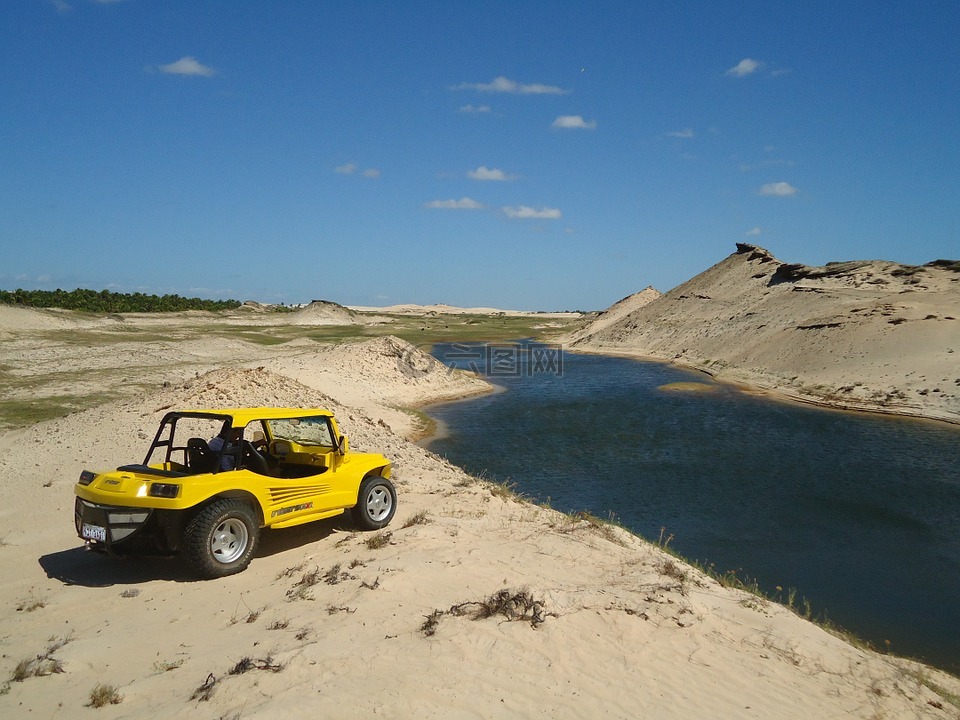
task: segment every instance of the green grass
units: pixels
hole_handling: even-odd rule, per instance
[[[211,325],[209,333],[220,337],[239,338],[262,345],[275,345],[302,338],[323,342],[338,342],[391,335],[399,337],[415,345],[445,342],[497,341],[533,337],[540,339],[559,336],[575,328],[580,322],[573,318],[541,318],[537,316],[457,315],[432,315],[424,317],[377,313],[377,317],[389,318],[390,322],[372,325]]]
[[[356,341],[389,335],[400,337],[427,353],[436,342],[500,341],[533,338],[546,342],[579,326],[578,318],[465,314],[414,316],[378,313],[356,313],[359,321],[380,317],[387,321],[375,324],[329,325],[274,325],[265,319],[263,324],[244,324],[213,314],[208,322],[201,318],[185,317],[183,323],[156,328],[118,321],[88,329],[75,328],[31,331],[28,335],[42,347],[51,345],[68,348],[73,356],[81,349],[93,359],[121,345],[132,351],[147,344],[177,343],[195,338],[218,338],[243,341],[255,346],[270,347],[304,339],[327,343]],[[147,395],[156,389],[156,383],[136,383],[137,369],[129,367],[88,368],[82,360],[67,360],[58,371],[21,375],[22,367],[7,362],[0,365],[0,428],[22,427],[61,417],[131,395]],[[433,422],[425,414],[412,410],[427,435],[434,431]],[[156,356],[157,365],[150,363],[148,375],[155,378],[163,365],[165,357]],[[168,353],[171,367],[178,362],[173,350],[150,348],[151,353]],[[97,318],[105,315],[75,312],[71,316]],[[103,394],[100,387],[115,388]],[[265,318],[275,319],[278,314],[270,313]],[[40,357],[48,357],[45,349]]]
[[[0,401],[0,428],[24,427],[43,421],[65,416],[83,407],[82,397],[60,395],[30,400],[20,400]],[[91,407],[102,402],[101,398],[96,401],[89,399],[87,407]]]

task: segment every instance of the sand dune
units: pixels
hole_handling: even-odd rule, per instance
[[[345,325],[357,323],[356,313],[341,305],[328,301],[316,300],[305,306],[294,311],[286,320],[289,324],[300,325]]]
[[[882,261],[835,263],[816,268],[782,263],[762,248],[742,243],[730,257],[657,299],[605,325],[602,316],[571,338],[573,349],[628,353],[676,362],[709,372],[719,379],[771,390],[792,397],[839,407],[922,416],[960,422],[960,272],[955,262],[913,267]]]
[[[485,391],[485,382],[450,370],[408,343],[388,336],[334,346],[303,340],[264,348],[236,339],[225,353],[218,338],[195,333],[173,341],[150,340],[143,348],[90,334],[63,347],[8,320],[0,356],[7,384],[28,388],[68,362],[75,380],[99,384],[104,393],[137,380],[136,388],[114,400],[52,420],[0,431],[0,607],[0,717],[204,718],[405,717],[448,718],[957,718],[960,682],[930,668],[856,647],[779,605],[720,584],[651,544],[590,516],[570,516],[529,503],[469,475],[406,439],[420,430],[416,418],[397,407]],[[84,552],[72,525],[73,485],[82,468],[108,468],[141,459],[160,417],[171,406],[322,405],[333,408],[356,449],[381,451],[394,460],[400,510],[380,546],[343,519],[266,533],[257,556],[245,573],[199,583],[175,559],[109,559]],[[119,702],[94,710],[87,706],[97,685],[111,686]],[[600,331],[619,333],[661,298]],[[747,277],[771,264],[735,257]],[[156,356],[167,356],[173,366],[156,365]],[[116,365],[102,357],[120,351]]]
[[[572,334],[569,340],[574,341],[594,335],[601,330],[614,324],[621,319],[662,296],[660,292],[651,286],[626,297],[615,303],[592,319],[582,328]]]

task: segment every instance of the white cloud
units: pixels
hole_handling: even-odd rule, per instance
[[[751,74],[757,71],[763,66],[763,62],[748,58],[742,60],[735,66],[726,71],[726,76],[743,77]]]
[[[73,10],[72,6],[68,4],[65,0],[52,0],[52,5],[57,11],[61,13],[65,13],[69,12]]]
[[[460,112],[471,114],[482,114],[491,112],[491,108],[486,105],[475,106],[471,104],[467,104],[459,108]]]
[[[786,182],[777,182],[763,185],[758,191],[760,195],[782,197],[791,196],[797,193],[797,189],[788,183]]]
[[[520,206],[516,207],[504,207],[500,209],[507,217],[515,219],[559,219],[562,215],[559,209],[549,208],[546,207],[538,209],[527,206]]]
[[[196,76],[204,76],[208,77],[214,75],[216,71],[212,68],[199,63],[194,57],[189,56],[185,56],[173,63],[159,66],[160,71],[164,73],[181,75]]]
[[[333,172],[343,175],[352,175],[358,171],[358,166],[354,163],[351,162],[335,167]],[[366,178],[379,178],[382,172],[376,168],[369,168],[362,171],[361,175]]]
[[[694,131],[690,127],[680,131],[674,131],[667,134],[670,137],[687,139],[695,137]]]
[[[559,87],[537,83],[529,84],[522,84],[501,76],[488,83],[461,83],[450,88],[456,90],[473,90],[484,92],[519,94],[565,94],[569,92]]]
[[[437,200],[427,203],[423,206],[429,209],[466,209],[470,210],[477,209],[484,209],[486,206],[468,197],[464,197],[460,199]]]
[[[515,176],[509,175],[502,170],[494,168],[488,168],[484,166],[480,166],[475,170],[468,171],[467,175],[472,179],[483,181],[506,181],[515,179]]]
[[[760,236],[762,231],[761,227],[757,226],[744,233],[747,236]]]
[[[585,121],[583,117],[579,115],[573,116],[558,116],[550,126],[554,128],[569,129],[596,129],[597,125],[596,120]]]

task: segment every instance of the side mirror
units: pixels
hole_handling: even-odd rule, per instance
[[[349,442],[346,436],[340,435],[338,442],[337,452],[342,455],[344,455],[349,452]]]

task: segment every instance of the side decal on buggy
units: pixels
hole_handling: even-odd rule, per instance
[[[299,511],[313,508],[313,502],[305,502],[297,505],[279,509],[272,511],[271,516],[272,518]]]

